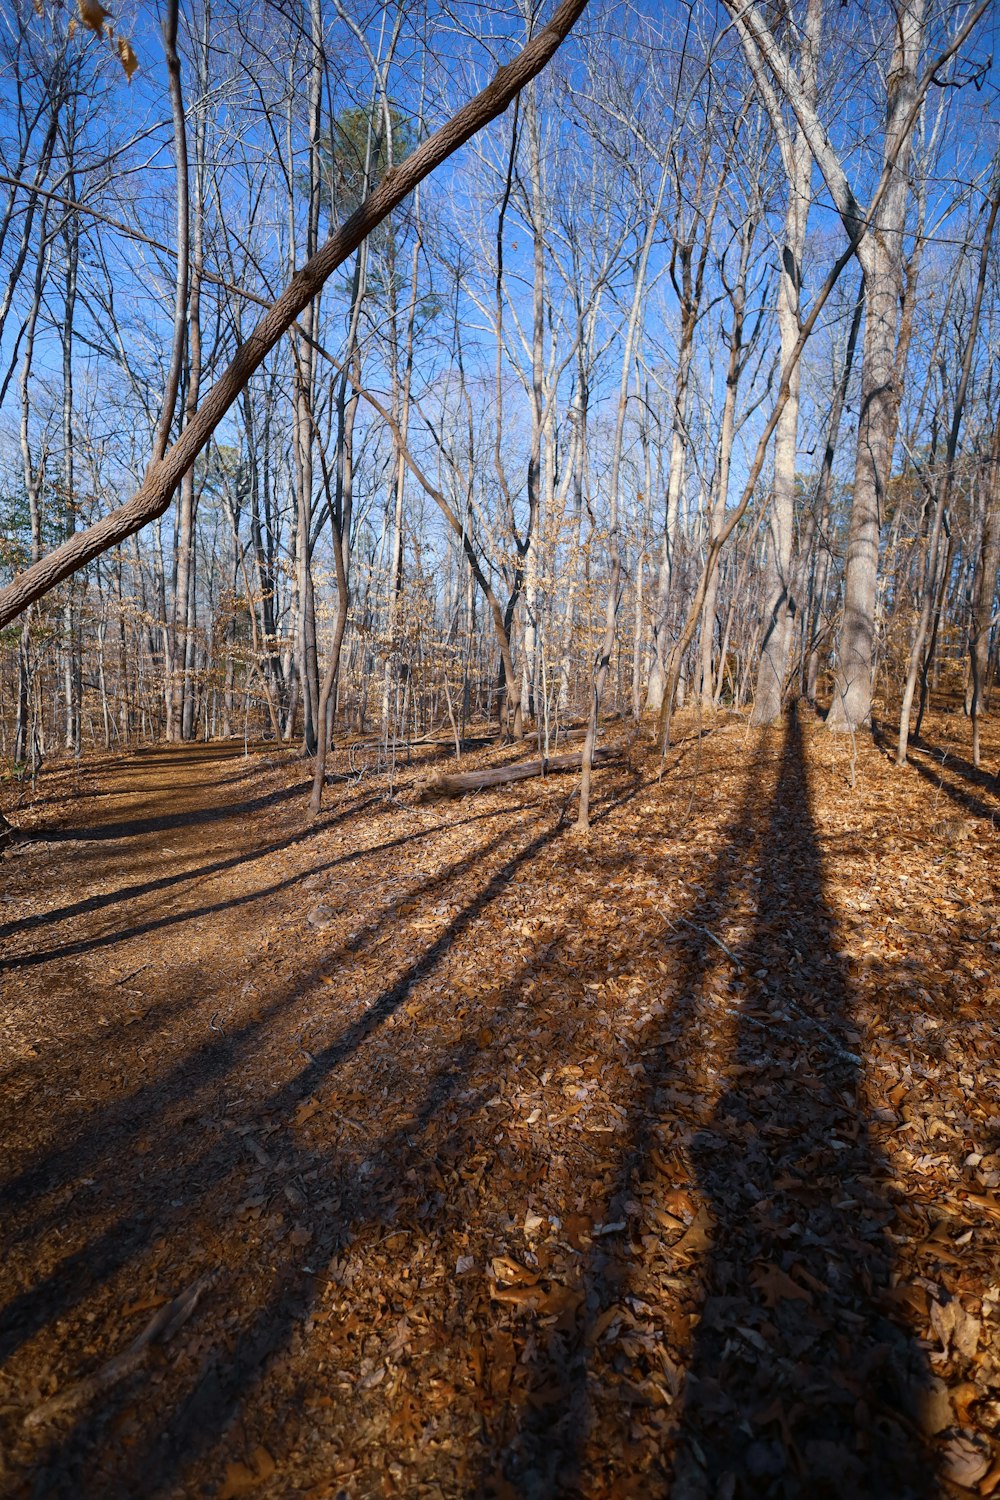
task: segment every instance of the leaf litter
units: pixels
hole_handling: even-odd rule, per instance
[[[634,745],[600,779],[591,837],[573,835],[565,781],[517,783],[444,806],[418,802],[426,755],[389,788],[349,750],[338,752],[323,818],[304,821],[304,767],[290,754],[191,746],[49,771],[27,816],[36,836],[4,857],[2,1079],[7,1130],[0,1330],[0,1481],[10,1495],[668,1495],[1000,1494],[1000,1067],[995,795],[967,773],[959,716],[937,714],[904,774],[875,745],[859,743],[852,789],[849,751],[802,712],[780,732],[687,717],[662,779],[656,754]]]

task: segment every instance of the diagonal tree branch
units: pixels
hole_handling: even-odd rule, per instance
[[[490,83],[414,151],[399,167],[391,169],[355,212],[302,267],[266,313],[206,395],[194,417],[164,457],[151,463],[139,491],[127,502],[38,561],[0,591],[0,627],[6,624],[64,579],[165,512],[177,486],[259,366],[336,269],[414,188],[478,131],[504,111],[522,88],[546,66],[586,7],[588,0],[562,0],[547,26],[536,33],[514,60],[499,69]]]

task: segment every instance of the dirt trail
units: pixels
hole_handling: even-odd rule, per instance
[[[290,764],[278,787],[268,773],[276,756],[243,758],[241,746],[175,746],[61,773],[55,778],[57,798],[40,829],[3,864],[4,892],[0,915],[0,978],[9,997],[22,1003],[4,1007],[5,1082],[20,1113],[19,1139],[11,1144],[31,1161],[47,1141],[85,1139],[92,1110],[131,1092],[134,1071],[149,1073],[144,1047],[184,1048],[204,1027],[250,960],[241,937],[234,944],[233,915],[249,902],[267,901],[267,859],[302,835],[301,768]]]
[[[0,1101],[6,1128],[0,1178],[0,1493],[25,1500],[251,1495],[498,1497],[669,1495],[759,1494],[960,1495],[949,1475],[1000,1472],[1000,1315],[993,1291],[1000,1225],[1000,1052],[995,793],[966,773],[939,723],[937,744],[905,778],[865,744],[849,786],[848,748],[793,720],[783,734],[749,736],[739,722],[687,733],[670,774],[660,783],[656,757],[602,773],[593,837],[582,844],[568,828],[565,778],[485,794],[445,808],[417,805],[406,770],[392,789],[340,751],[322,819],[306,819],[306,768],[292,752],[222,746],[169,748],[50,773],[27,815],[35,834],[0,863]]]

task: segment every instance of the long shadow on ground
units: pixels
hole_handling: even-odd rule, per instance
[[[858,1116],[850,989],[827,902],[798,724],[790,719],[771,805],[762,792],[763,756],[750,765],[747,794],[683,911],[668,911],[662,937],[681,954],[680,984],[631,1047],[635,1080],[624,1150],[609,1136],[587,1137],[612,1175],[602,1219],[628,1228],[595,1240],[584,1265],[582,1322],[537,1320],[524,1342],[524,1364],[534,1363],[529,1400],[505,1402],[487,1348],[474,1379],[482,1424],[470,1445],[471,1467],[522,1497],[613,1492],[639,1473],[640,1494],[679,1497],[832,1495],[929,1496],[935,1488],[913,1428],[927,1374],[913,1343],[882,1315],[880,1301],[891,1267],[877,1159]],[[328,1036],[291,1078],[254,1088],[249,1031],[198,1049],[141,1101],[148,1121],[182,1095],[207,1110],[219,1085],[250,1086],[249,1135],[187,1131],[149,1163],[117,1148],[137,1124],[134,1099],[102,1141],[122,1173],[113,1193],[113,1222],[96,1213],[85,1240],[9,1303],[3,1322],[9,1348],[92,1296],[106,1320],[127,1276],[141,1289],[155,1273],[161,1245],[187,1246],[188,1275],[214,1261],[218,1277],[176,1350],[48,1431],[27,1478],[37,1496],[209,1494],[220,1458],[261,1443],[307,1446],[337,1402],[303,1419],[321,1371],[302,1355],[322,1276],[350,1274],[350,1239],[376,1250],[385,1235],[410,1234],[415,1265],[426,1246],[457,1243],[476,1215],[476,1185],[505,1151],[489,1102],[494,1080],[478,1027],[456,1019],[452,1042],[425,1072],[399,1041],[364,1056],[365,1077],[387,1102],[385,1130],[351,1148],[350,1122],[311,1141],[298,1122],[351,1059],[398,1018],[413,987],[446,967],[451,947],[477,924],[559,832],[552,826],[484,842],[429,883],[430,889],[486,864],[473,893],[366,1009]],[[407,1382],[418,1403],[430,1379],[459,1382],[476,1324],[457,1317],[398,1378],[404,1383],[391,1403],[378,1385],[368,1407],[363,1382],[393,1364],[390,1306],[360,1331],[349,1411],[364,1422],[394,1421]],[[231,1216],[253,1152],[265,1197],[280,1202],[287,1183],[314,1238],[304,1247],[261,1239],[248,1251]],[[682,1370],[655,1348],[618,1347],[613,1331],[630,1306],[674,1306],[686,1328],[691,1287],[702,1281],[706,1300]],[[534,991],[531,1011],[509,1011],[533,962],[528,959],[492,992],[496,1030],[511,1039],[544,1022],[562,1062],[597,1045],[590,1022],[577,1045],[560,1031],[560,980]],[[683,1177],[696,1187],[713,1221],[709,1243],[685,1255],[655,1217],[663,1189]],[[83,1164],[69,1144],[7,1189],[43,1233],[50,1206],[29,1199]],[[358,1438],[368,1457],[393,1454],[394,1429],[366,1426]],[[653,1375],[666,1391],[666,1417],[653,1439],[650,1406]],[[439,1016],[455,1005],[443,973],[425,998]],[[623,966],[639,953],[625,912],[617,950]],[[604,934],[572,963],[607,962]],[[290,1386],[282,1371],[296,1361],[310,1388]],[[72,1379],[96,1359],[74,1346]],[[525,1146],[522,1171],[539,1171],[538,1146]],[[576,925],[589,899],[584,890],[562,925]],[[745,941],[722,924],[745,916]],[[297,1457],[295,1476],[320,1480]],[[171,1259],[171,1295],[182,1272]],[[475,1494],[476,1472],[459,1491]]]
[[[1000,804],[987,802],[964,786],[944,777],[946,771],[985,792],[1000,796],[1000,782],[983,769],[976,769],[968,760],[914,737],[910,742],[908,753],[908,765],[969,816],[985,820],[996,826],[1000,817]],[[873,722],[873,738],[888,760],[895,762],[896,748],[891,728]]]
[[[107,891],[0,926],[0,939],[22,934],[109,907],[114,908],[136,899],[204,879],[283,851],[324,833],[338,823],[355,816],[376,802],[378,798],[373,793],[366,798],[348,804],[333,815],[249,851],[241,849],[228,857]],[[44,962],[49,955],[15,955],[4,961],[2,966],[15,968],[26,962]]]
[[[173,1494],[182,1475],[214,1449],[301,1326],[320,1284],[306,1262],[325,1262],[366,1225],[393,1225],[399,1200],[425,1179],[423,1215],[455,1219],[438,1191],[441,1174],[420,1152],[420,1135],[449,1101],[457,1101],[456,1124],[481,1109],[489,1085],[455,1100],[482,1048],[473,1033],[446,1055],[431,1076],[401,1077],[403,1096],[413,1100],[409,1109],[393,1108],[403,1118],[365,1151],[366,1174],[355,1175],[360,1160],[349,1151],[304,1148],[295,1130],[297,1109],[400,1009],[414,985],[444,961],[453,942],[494,903],[524,866],[561,831],[557,823],[520,845],[364,1013],[341,1031],[273,1095],[255,1100],[254,1115],[269,1114],[274,1122],[263,1159],[303,1198],[322,1196],[325,1207],[304,1214],[325,1227],[310,1252],[286,1250],[258,1265],[225,1252],[212,1297],[227,1329],[222,1349],[214,1340],[186,1390],[171,1408],[153,1402],[126,1422],[132,1432],[122,1465],[102,1450],[109,1429],[131,1406],[135,1382],[125,1382],[47,1442],[33,1466],[34,1496]],[[247,1150],[238,1134],[207,1145],[198,1134],[150,1170],[142,1160],[120,1155],[121,1175],[115,1193],[119,1217],[58,1263],[53,1273],[10,1301],[0,1320],[7,1352],[131,1266],[137,1275],[144,1256],[166,1239],[220,1242],[232,1204],[226,1187],[245,1165]],[[207,1056],[187,1058],[188,1087],[194,1094],[232,1074],[247,1037],[214,1041]],[[423,895],[479,865],[511,838],[507,828],[429,881]],[[159,1081],[146,1106],[155,1112],[184,1080]],[[54,1163],[49,1160],[35,1186],[51,1180]],[[107,1134],[96,1126],[91,1142],[109,1144]],[[401,1176],[408,1163],[410,1183]]]
[[[573,1338],[550,1336],[535,1370],[536,1388],[559,1395],[524,1404],[514,1436],[504,1444],[501,1479],[523,1497],[615,1492],[639,1473],[640,1493],[689,1500],[723,1497],[863,1496],[913,1500],[936,1493],[933,1468],[919,1435],[920,1409],[931,1384],[925,1360],[912,1337],[885,1316],[893,1256],[884,1228],[892,1213],[880,1190],[880,1162],[860,1116],[851,988],[829,908],[798,718],[790,713],[770,807],[763,798],[761,760],[750,767],[746,797],[688,911],[675,922],[690,934],[673,1011],[643,1034],[635,1053],[646,1074],[604,1218],[627,1226],[621,1237],[595,1240],[584,1279],[586,1320]],[[684,1288],[700,1282],[703,1302],[683,1374],[650,1341],[619,1339],[637,1304],[664,1317],[674,1309],[674,1347],[688,1316]],[[683,1237],[657,1227],[657,1204],[686,1176],[702,1201],[705,1218]],[[725,951],[718,936],[748,897],[748,938]],[[699,1127],[699,1095],[710,1096],[714,1063],[727,1081]]]
[[[706,1296],[685,1388],[675,1494],[823,1495],[918,1496],[934,1493],[933,1472],[915,1430],[930,1382],[925,1357],[912,1339],[885,1316],[893,1254],[884,1228],[893,1214],[881,1195],[879,1163],[859,1113],[857,1038],[851,1027],[853,996],[824,889],[824,878],[798,719],[791,710],[780,770],[761,850],[757,923],[742,958],[746,987],[736,1037],[733,1076],[707,1129],[694,1138],[692,1155],[717,1228],[704,1275]]]

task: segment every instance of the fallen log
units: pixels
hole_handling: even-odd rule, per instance
[[[453,734],[445,734],[440,738],[434,730],[426,735],[408,739],[404,737],[387,741],[381,738],[341,739],[330,748],[340,751],[365,750],[383,751],[387,749],[406,750],[423,747],[454,749],[455,740]],[[488,734],[468,734],[460,738],[461,750],[475,750],[506,741],[495,730]],[[566,743],[582,738],[586,732],[586,725],[573,725],[559,730],[553,738],[553,743]],[[524,734],[526,746],[536,742],[536,731],[532,729]]]
[[[401,738],[390,740],[369,738],[352,740],[344,739],[332,745],[330,750],[345,751],[373,750],[372,751],[398,750],[406,751],[411,749],[427,747],[454,749],[454,736],[439,737],[426,736],[411,739]],[[473,749],[483,748],[495,742],[497,735],[473,735],[462,737],[460,742],[463,749]]]
[[[577,752],[457,774],[436,773],[430,776],[419,788],[420,800],[454,797],[517,781],[580,768],[582,763],[582,752]],[[617,752],[610,748],[602,748],[595,753],[595,763],[604,763],[615,758]]]

